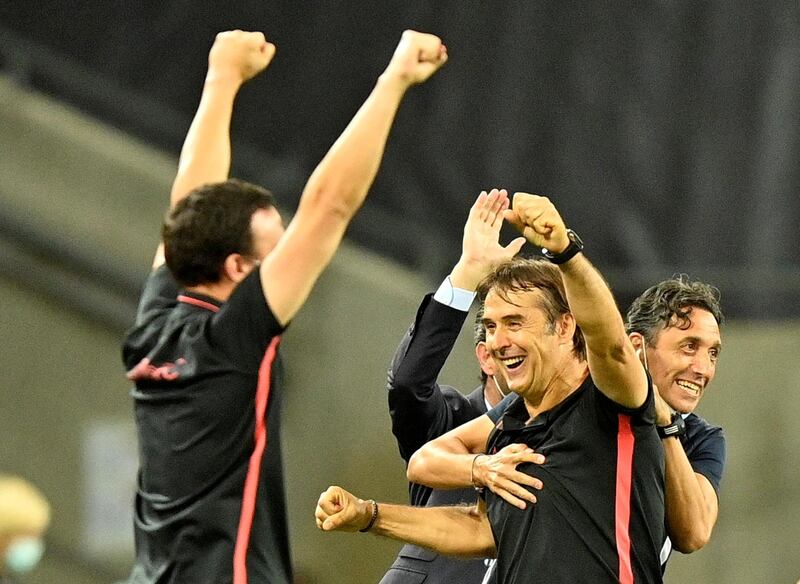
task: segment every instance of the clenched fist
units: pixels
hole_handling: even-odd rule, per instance
[[[546,197],[520,192],[514,194],[511,210],[505,210],[505,219],[519,230],[529,243],[541,248],[547,248],[551,253],[558,254],[567,248],[570,242],[564,222],[553,203]]]
[[[372,506],[366,501],[359,499],[341,487],[331,486],[321,494],[315,512],[316,524],[318,528],[324,531],[332,531],[337,530],[353,532],[363,529],[369,524],[372,516]]]
[[[264,34],[260,32],[250,32],[238,30],[219,32],[209,54],[208,79],[223,78],[230,78],[241,83],[250,79],[262,71],[268,66],[274,55],[276,50],[274,45],[266,41]]]
[[[423,83],[447,61],[447,50],[440,38],[434,35],[410,30],[405,30],[384,74],[395,79],[407,86]]]

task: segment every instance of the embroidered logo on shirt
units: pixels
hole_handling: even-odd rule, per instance
[[[180,358],[174,363],[170,362],[166,362],[158,366],[151,363],[150,359],[144,358],[132,369],[125,376],[132,381],[148,380],[155,381],[173,381],[179,378],[180,374],[178,368],[187,363],[186,359]]]

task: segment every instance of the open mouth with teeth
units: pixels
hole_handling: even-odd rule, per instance
[[[516,369],[522,364],[525,359],[523,356],[518,356],[514,357],[501,359],[501,361],[506,368],[510,370]]]
[[[698,397],[702,389],[700,385],[689,381],[683,380],[677,380],[675,383],[687,392],[694,397]]]

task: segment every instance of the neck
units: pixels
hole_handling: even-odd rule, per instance
[[[589,374],[587,362],[570,357],[569,361],[555,371],[544,385],[523,395],[526,407],[531,418],[558,405],[579,388]]]
[[[236,286],[221,281],[216,283],[207,283],[185,288],[190,292],[209,296],[221,302],[227,301]]]
[[[496,385],[492,377],[489,377],[484,384],[484,388],[483,395],[488,404],[493,408],[502,400],[504,396]]]

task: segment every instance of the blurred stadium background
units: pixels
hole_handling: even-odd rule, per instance
[[[623,307],[649,284],[680,271],[718,285],[728,317],[719,372],[698,412],[726,429],[729,449],[719,522],[710,546],[690,556],[673,556],[666,582],[793,583],[800,577],[800,429],[800,88],[800,8],[796,1],[585,3],[505,2],[328,2],[305,6],[296,2],[81,2],[0,0],[0,300],[6,308],[0,314],[0,471],[21,474],[41,487],[54,505],[54,520],[43,565],[26,582],[92,584],[124,579],[131,560],[130,504],[137,463],[130,405],[118,348],[154,250],[178,151],[199,98],[208,50],[217,31],[233,28],[263,30],[279,51],[268,72],[241,91],[234,122],[234,175],[269,186],[291,214],[305,179],[367,94],[405,27],[435,32],[447,43],[451,61],[431,83],[409,95],[400,112],[376,186],[348,234],[347,244],[284,339],[288,376],[285,421],[293,551],[298,571],[308,583],[376,582],[400,546],[374,537],[316,533],[311,515],[318,493],[333,482],[366,496],[402,502],[405,496],[404,472],[390,433],[384,393],[385,367],[423,292],[436,286],[458,256],[463,222],[477,191],[497,186],[549,195],[587,244],[587,253],[607,276]],[[467,334],[463,337],[444,379],[467,390],[478,382]]]

